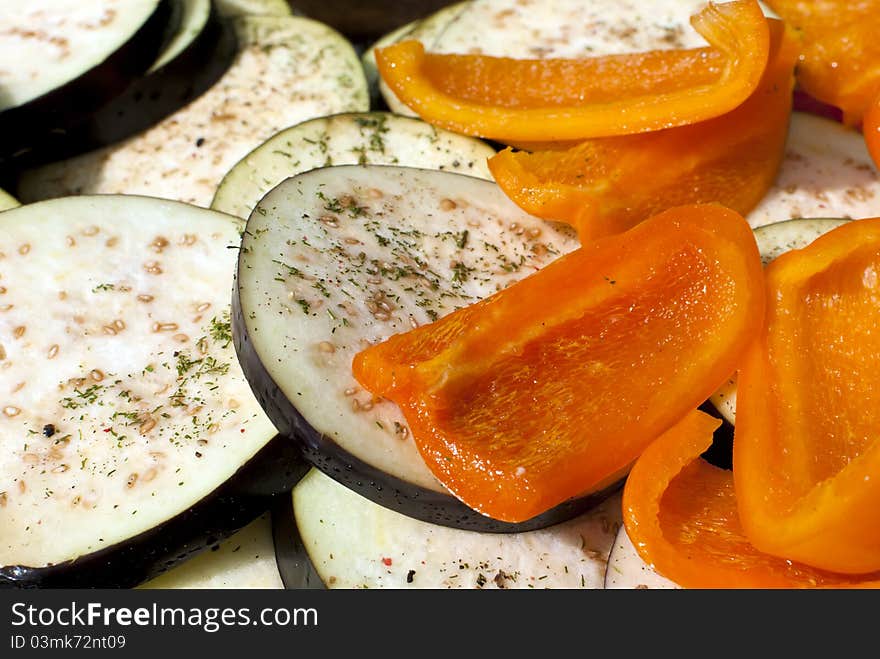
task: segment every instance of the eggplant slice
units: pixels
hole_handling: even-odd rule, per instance
[[[231,167],[250,151],[282,129],[311,118],[347,111],[365,111],[368,107],[366,84],[360,62],[350,43],[330,27],[299,17],[249,16],[234,21],[239,51],[225,75],[198,99],[145,132],[119,144],[25,172],[20,181],[18,193],[22,200],[29,201],[78,194],[111,193],[141,194],[178,200],[208,207],[218,184]]]
[[[229,296],[241,223],[226,215],[175,202],[149,198],[108,196],[62,198],[2,212],[0,238],[2,289],[0,313],[0,440],[4,445],[0,467],[0,566],[0,584],[30,587],[126,587],[140,583],[252,521],[268,507],[269,497],[290,488],[306,471],[292,443],[279,437],[251,392],[235,358],[229,322]]]
[[[215,588],[232,589],[279,589],[284,588],[276,562],[270,514],[267,512],[225,540],[212,546],[206,551],[154,579],[140,585],[140,589],[211,589]]]
[[[284,179],[315,168],[335,165],[380,164],[408,166],[461,172],[491,180],[487,159],[496,153],[488,144],[479,140],[436,128],[422,121],[389,113],[376,112],[342,114],[310,120],[280,132],[254,150],[233,167],[220,184],[211,204],[212,208],[246,219],[263,196]]]
[[[752,227],[798,218],[825,218],[829,217],[862,218],[880,216],[880,178],[860,134],[832,120],[800,112],[792,113],[785,155],[780,171],[774,186],[747,218]]]
[[[460,528],[499,532],[514,532],[540,528],[578,515],[617,488],[585,495],[520,524],[503,523],[475,512],[450,495],[426,468],[398,407],[361,389],[351,373],[351,359],[365,346],[433,320],[486,297],[524,277],[579,245],[571,228],[540,220],[522,212],[491,182],[456,173],[387,166],[328,166],[286,180],[266,195],[251,214],[242,241],[233,300],[233,328],[238,355],[251,386],[281,434],[294,438],[312,464],[374,501],[421,520]]]
[[[506,589],[545,588],[602,588],[609,554],[620,523],[620,497],[615,495],[585,515],[545,529],[505,535],[459,530],[416,520],[371,502],[317,470],[312,470],[294,489],[292,497],[273,510],[276,554],[280,573],[287,588],[416,588],[427,589],[450,588]]]
[[[26,8],[11,0],[4,0],[5,7],[0,13],[0,61],[16,63],[0,70],[0,127],[4,135],[0,164],[18,152],[31,149],[50,131],[63,131],[77,124],[125,89],[133,79],[146,71],[155,60],[180,22],[180,0],[110,0],[100,3],[71,0],[28,2]]]

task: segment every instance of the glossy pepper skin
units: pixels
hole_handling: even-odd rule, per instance
[[[880,570],[880,422],[877,415],[880,400],[880,218],[851,221],[818,238],[805,249],[788,252],[771,263],[766,270],[767,322],[760,336],[747,352],[739,373],[734,458],[736,492],[743,528],[753,544],[764,552],[836,572],[858,574]]]
[[[803,34],[803,44],[797,74],[799,86],[812,97],[841,110],[843,122],[849,126],[858,127],[874,96],[880,91],[880,41],[877,37],[880,26],[880,0],[767,0],[767,4],[784,20]]]
[[[764,553],[751,544],[739,520],[738,505],[734,483],[736,473],[715,467],[699,457],[709,447],[720,421],[698,411],[693,411],[649,446],[639,458],[628,477],[623,493],[623,515],[626,531],[643,560],[665,577],[686,588],[839,588],[880,586],[880,573],[856,576],[833,573]]]
[[[863,121],[862,130],[867,148],[875,166],[880,170],[880,89],[877,94],[873,99],[865,114]]]
[[[718,202],[744,215],[751,211],[772,187],[782,161],[792,105],[792,93],[799,43],[793,32],[785,29],[780,21],[770,20],[771,48],[769,63],[757,88],[743,104],[724,115],[695,124],[643,134],[587,140],[564,149],[540,150],[532,152],[504,150],[488,160],[494,179],[509,197],[528,213],[550,220],[563,221],[575,226],[582,240],[622,231],[668,207],[690,203]]]
[[[767,63],[769,44],[768,25],[756,0],[736,0],[720,4],[711,3],[691,19],[693,25],[719,55],[705,56],[705,49],[670,51],[579,60],[519,60],[481,56],[426,54],[421,43],[409,40],[377,50],[376,56],[380,74],[399,99],[417,112],[424,120],[446,129],[505,142],[579,140],[594,137],[637,133],[693,123],[724,114],[741,104],[757,87]],[[586,93],[582,93],[585,80],[590,80]]]
[[[718,205],[695,205],[670,209],[624,233],[589,243],[499,293],[420,328],[395,336],[356,355],[352,372],[367,390],[396,402],[402,409],[420,453],[435,476],[465,504],[495,519],[524,521],[572,497],[596,491],[623,475],[647,444],[706,398],[735,370],[742,352],[761,328],[764,304],[761,265],[753,235],[743,217]]]

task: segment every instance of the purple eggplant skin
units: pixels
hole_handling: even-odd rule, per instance
[[[292,590],[310,589],[311,590],[327,588],[311,561],[297,528],[293,510],[292,498],[289,494],[278,497],[271,510],[271,521],[276,563],[284,588]]]
[[[187,105],[213,86],[228,69],[234,59],[238,45],[235,31],[230,21],[222,17],[213,4],[211,13],[204,28],[192,43],[176,57],[154,72],[136,79],[121,93],[83,121],[63,131],[55,131],[44,136],[40,143],[12,158],[13,168],[20,170],[75,156],[96,149],[114,144],[148,129]]]
[[[191,507],[153,528],[123,542],[66,562],[41,567],[11,566],[0,568],[0,588],[34,589],[39,588],[108,589],[131,588],[157,576],[230,536],[272,507],[273,500],[281,495],[290,500],[287,494],[309,469],[295,445],[283,436],[275,436],[229,479]]]
[[[179,0],[161,0],[152,15],[125,44],[101,63],[61,86],[26,103],[0,112],[0,131],[5,136],[0,145],[0,170],[6,171],[12,168],[12,161],[39,146],[46,136],[58,132],[63,133],[85,120],[113,98],[124,92],[134,79],[148,70],[180,25],[182,7]]]
[[[373,502],[419,520],[453,528],[491,533],[514,533],[542,529],[573,518],[591,509],[623,486],[624,478],[600,491],[569,500],[531,519],[516,523],[499,521],[475,511],[450,494],[428,489],[393,476],[357,458],[331,439],[311,426],[266,370],[249,335],[241,307],[237,271],[232,300],[232,318],[233,342],[239,362],[253,392],[261,406],[280,434],[289,438],[298,445],[305,460],[332,478]],[[247,267],[240,252],[236,271]]]

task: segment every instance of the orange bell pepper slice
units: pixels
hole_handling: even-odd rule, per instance
[[[743,217],[716,204],[673,208],[623,233],[582,246],[525,279],[476,304],[461,309],[433,323],[394,336],[355,355],[352,373],[365,388],[400,405],[417,447],[432,473],[468,506],[491,517],[510,522],[524,521],[572,497],[598,491],[624,474],[648,443],[705,399],[734,371],[744,348],[761,328],[763,305],[762,269],[753,235]]]
[[[686,588],[747,588],[880,587],[880,574],[857,577],[832,573],[763,553],[750,543],[740,524],[734,483],[736,472],[720,469],[701,459],[700,455],[711,445],[713,432],[721,421],[695,410],[646,448],[628,476],[623,493],[623,514],[626,531],[641,557],[659,573]]]
[[[880,0],[822,0],[818,2],[807,2],[803,0],[768,0],[767,4],[784,20],[803,33],[804,47],[798,67],[798,83],[803,90],[818,100],[841,109],[844,124],[858,127],[872,99],[880,90],[880,41],[876,38],[880,25]]]
[[[690,203],[718,202],[745,215],[754,208],[772,186],[782,162],[792,103],[793,73],[799,49],[798,39],[777,20],[769,20],[772,38],[770,62],[757,89],[741,106],[722,116],[690,125],[644,134],[588,140],[563,151],[515,152],[508,148],[489,159],[489,166],[497,183],[518,206],[538,217],[570,223],[577,228],[582,241],[624,230],[668,207]]]
[[[378,71],[397,97],[429,122],[452,131],[503,141],[577,140],[593,137],[637,133],[687,124],[724,114],[742,103],[756,88],[767,62],[769,47],[768,25],[756,0],[736,0],[720,4],[711,4],[690,19],[693,26],[722,57],[720,67],[717,57],[701,58],[701,48],[690,51],[660,51],[646,55],[601,57],[570,61],[548,60],[520,60],[482,56],[426,54],[421,42],[408,40],[376,51]],[[645,78],[641,80],[643,64],[647,69]]]
[[[849,222],[821,237],[806,248],[785,253],[767,267],[767,322],[761,336],[748,351],[739,372],[733,464],[740,515],[747,537],[762,551],[831,571],[855,574],[880,570],[880,421],[877,414],[880,402],[880,218]]]

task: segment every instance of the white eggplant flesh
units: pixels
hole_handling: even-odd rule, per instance
[[[220,183],[211,205],[215,209],[246,219],[263,196],[285,179],[315,168],[339,165],[385,164],[460,172],[491,180],[487,161],[496,151],[483,141],[440,129],[419,120],[383,112],[341,114],[310,120],[280,132],[255,149],[233,167]]]

